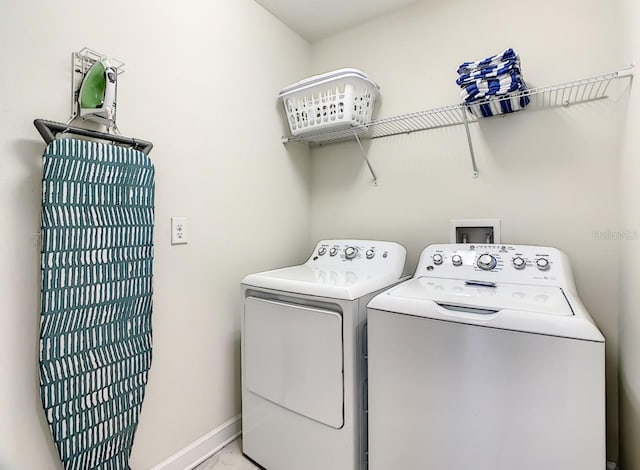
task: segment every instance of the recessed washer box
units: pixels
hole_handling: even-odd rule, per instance
[[[501,235],[500,228],[501,224],[500,219],[453,219],[450,221],[451,231],[450,241],[453,243],[469,243],[492,244],[497,244],[501,243]]]

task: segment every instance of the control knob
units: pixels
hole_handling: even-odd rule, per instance
[[[434,254],[432,258],[434,264],[437,265],[441,265],[443,262],[443,256],[440,254]]]
[[[323,256],[326,252],[327,251],[326,247],[320,247],[318,251],[318,255],[321,256]]]
[[[489,254],[484,254],[479,256],[477,260],[477,265],[480,269],[485,270],[491,270],[495,268],[497,264],[497,261],[495,257]]]
[[[345,258],[349,260],[350,260],[354,259],[357,253],[357,249],[355,247],[349,246],[345,248]]]
[[[366,257],[367,259],[371,259],[375,256],[375,252],[374,249],[370,249],[366,251]]]
[[[453,255],[451,259],[452,259],[452,264],[455,266],[460,266],[463,264],[463,260],[461,256],[456,254],[457,255]]]
[[[514,267],[517,269],[521,269],[525,268],[526,264],[526,262],[523,257],[518,256],[518,257],[513,258],[512,262]]]
[[[338,251],[338,248],[336,247],[332,247],[329,252],[330,256],[332,256],[332,257],[336,255]]]
[[[550,265],[550,263],[548,259],[544,258],[540,258],[536,260],[536,265],[538,269],[544,271],[549,269]]]

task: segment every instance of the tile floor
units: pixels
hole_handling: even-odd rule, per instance
[[[241,446],[241,438],[239,438],[229,444],[217,453],[201,464],[197,466],[194,470],[258,470],[261,469],[242,455]]]

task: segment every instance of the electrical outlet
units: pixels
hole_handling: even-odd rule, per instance
[[[171,244],[174,245],[183,244],[187,244],[188,242],[187,219],[183,217],[175,217],[171,219]]]

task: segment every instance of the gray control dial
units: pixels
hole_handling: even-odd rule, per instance
[[[323,256],[326,252],[327,251],[326,247],[320,247],[318,251],[318,255],[321,256]]]
[[[440,254],[434,254],[432,258],[434,264],[437,265],[441,265],[443,262],[443,256]]]
[[[544,271],[549,269],[550,265],[550,263],[548,259],[544,258],[540,258],[536,260],[536,264],[537,268]]]
[[[350,247],[346,247],[344,252],[345,254],[345,258],[349,260],[354,259],[357,253],[357,249],[355,247],[349,246]]]
[[[518,256],[514,258],[513,258],[512,262],[514,267],[517,269],[521,269],[525,268],[526,264],[526,262],[523,257]]]
[[[371,259],[375,256],[375,252],[374,249],[370,249],[366,251],[366,257],[367,259]]]
[[[497,264],[497,261],[495,257],[489,254],[484,254],[479,256],[477,260],[477,265],[480,269],[485,270],[491,270],[495,268]]]
[[[464,263],[463,262],[462,256],[458,255],[453,255],[451,259],[454,266],[460,266]]]
[[[332,247],[329,252],[330,256],[335,256],[337,254],[338,250],[338,248],[336,247]]]

